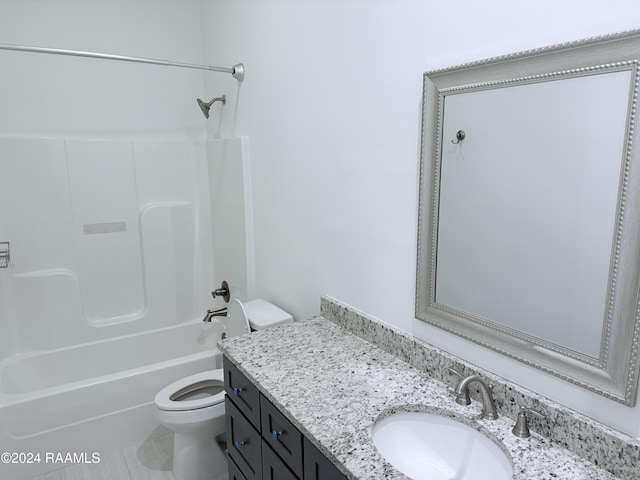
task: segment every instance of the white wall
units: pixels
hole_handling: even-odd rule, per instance
[[[102,134],[106,132],[127,133],[133,132],[202,130],[204,124],[202,115],[195,104],[195,97],[202,94],[205,73],[200,71],[130,63],[16,52],[0,51],[0,60],[3,72],[0,93],[3,114],[0,118],[0,132],[11,133],[73,131]],[[0,43],[37,46],[174,60],[190,63],[202,63],[202,55],[200,1],[146,0],[83,1],[79,0],[1,0],[0,5]]]
[[[0,177],[4,186],[0,191],[0,238],[11,241],[13,268],[0,270],[0,360],[16,352],[56,347],[164,326],[204,315],[214,283],[211,258],[205,137],[206,122],[195,101],[204,94],[205,76],[214,74],[196,70],[29,53],[0,51],[2,74],[0,81]],[[197,0],[177,1],[25,1],[3,0],[0,4],[0,43],[91,51],[199,63],[203,61],[201,2]],[[126,233],[85,234],[84,225],[126,221]]]
[[[221,136],[248,135],[251,143],[251,167],[253,188],[257,295],[273,301],[302,319],[318,312],[320,294],[329,295],[456,354],[633,435],[640,436],[640,408],[631,409],[603,399],[414,320],[415,260],[421,88],[423,71],[512,52],[638,27],[640,4],[634,1],[474,1],[470,0],[392,1],[353,0],[349,1],[204,0],[206,61],[223,65],[245,62],[247,79],[239,86],[233,79],[207,77],[210,95],[226,93],[229,99],[219,125],[208,127]]]

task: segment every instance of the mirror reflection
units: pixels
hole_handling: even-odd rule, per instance
[[[624,404],[634,405],[638,380],[640,261],[640,175],[635,124],[640,56],[640,30],[543,48],[426,73],[424,77],[416,303],[416,318]]]
[[[435,302],[595,358],[600,358],[614,233],[614,224],[624,146],[631,71],[610,73],[445,96],[436,269]],[[457,143],[447,142],[462,128],[467,135]]]

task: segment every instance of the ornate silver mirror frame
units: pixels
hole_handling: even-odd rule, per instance
[[[640,30],[636,30],[532,50],[425,73],[424,77],[419,209],[416,296],[416,318],[582,387],[629,406],[634,406],[638,383],[640,320],[640,173],[639,138],[635,121],[638,97],[640,54]],[[570,347],[531,334],[479,314],[439,301],[437,292],[439,232],[443,150],[454,144],[469,142],[473,134],[454,128],[443,138],[446,115],[445,106],[447,97],[464,93],[508,88],[512,86],[541,84],[569,78],[580,78],[611,71],[629,71],[629,85],[626,124],[620,133],[622,158],[617,154],[610,161],[619,168],[615,216],[612,220],[611,249],[604,253],[608,266],[608,278],[604,278],[602,328],[596,355],[586,355]],[[539,302],[545,302],[545,298],[535,298]]]

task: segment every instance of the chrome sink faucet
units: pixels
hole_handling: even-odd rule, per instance
[[[469,394],[469,385],[474,382],[478,383],[482,398],[482,404],[483,406],[481,414],[482,418],[496,420],[498,416],[493,396],[492,386],[487,386],[483,379],[477,375],[471,375],[464,377],[459,372],[452,368],[449,368],[449,372],[454,374],[461,378],[460,382],[456,386],[454,390],[455,400],[459,405],[469,405],[471,402]]]

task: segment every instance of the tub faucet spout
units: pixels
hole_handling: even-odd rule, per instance
[[[204,318],[203,317],[203,322],[211,322],[213,317],[220,316],[226,316],[227,314],[227,308],[225,307],[226,308],[222,308],[215,310],[207,310],[207,312]]]

